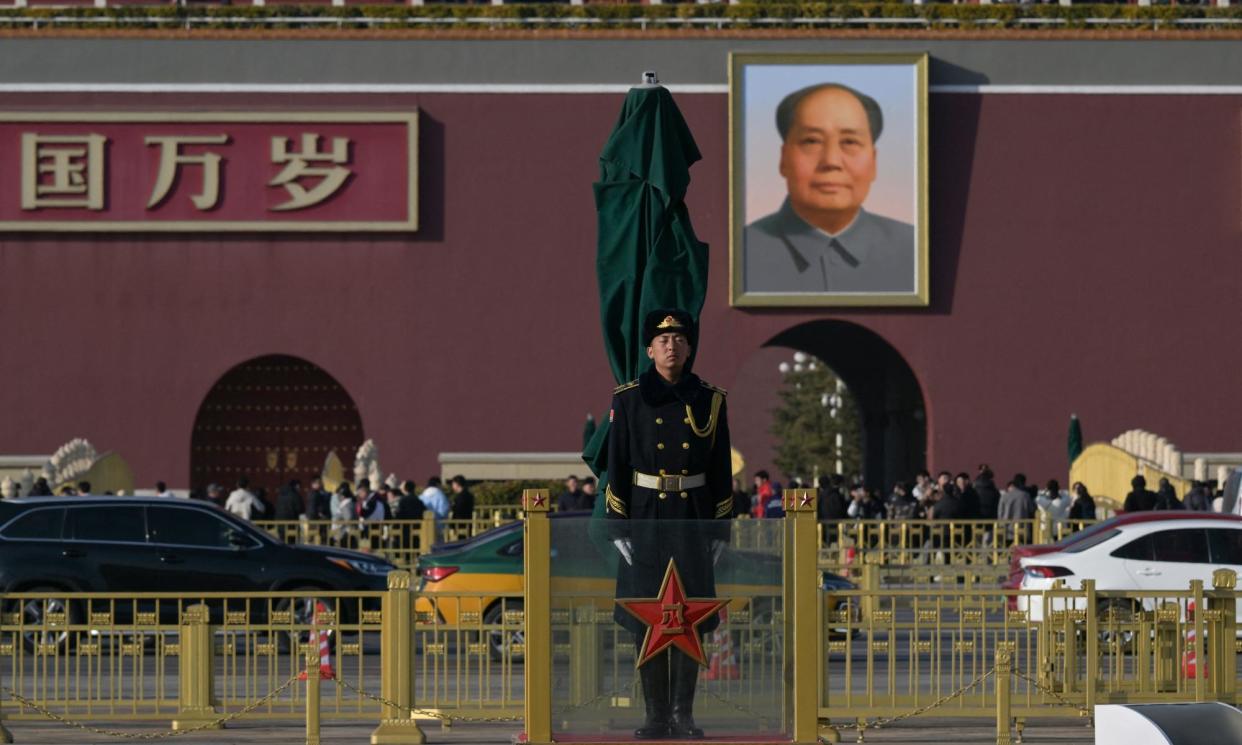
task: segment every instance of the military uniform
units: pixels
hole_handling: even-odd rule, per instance
[[[618,598],[648,598],[657,596],[670,558],[675,561],[687,598],[715,597],[713,541],[727,542],[733,513],[731,453],[725,392],[688,371],[689,363],[676,384],[670,384],[653,368],[614,390],[611,408],[605,514],[611,538],[629,540],[631,561],[619,561],[616,592]],[[640,667],[647,710],[647,724],[634,733],[640,738],[703,737],[691,715],[699,664],[678,650],[668,649]],[[693,346],[693,321],[681,311],[656,311],[645,323],[644,340],[669,331],[685,334]],[[648,627],[618,606],[613,619],[635,635],[637,650]],[[718,627],[718,615],[697,626],[701,634]]]
[[[638,598],[657,596],[669,559],[675,560],[688,597],[715,597],[715,590],[710,541],[728,539],[733,510],[730,444],[724,391],[686,373],[676,385],[670,385],[654,370],[648,370],[639,379],[616,389],[612,400],[605,512],[612,537],[630,538],[634,565],[620,564],[617,582],[617,597]],[[630,614],[618,609],[615,620],[634,633],[644,633],[646,627]],[[719,621],[713,617],[699,627],[702,632],[712,631]],[[635,525],[631,521],[653,521]],[[675,521],[666,525],[654,521]]]

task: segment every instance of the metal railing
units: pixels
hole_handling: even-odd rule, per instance
[[[960,28],[1044,28],[1205,29],[1236,29],[1242,25],[1242,19],[1225,16],[1166,18],[1152,15],[1148,17],[1027,18],[873,17],[834,16],[824,17],[686,17],[677,15],[628,17],[550,16],[511,17],[501,16],[432,16],[392,17],[357,15],[260,16],[213,14],[88,15],[84,14],[32,15],[6,15],[0,19],[0,26],[35,29],[65,27],[183,28],[187,30],[201,28],[359,29],[525,28],[596,29],[626,29],[644,31],[651,29],[762,30],[777,28],[806,29],[850,28],[954,30]],[[19,11],[23,8],[8,6]]]
[[[174,729],[210,727],[239,716],[276,720],[307,719],[309,739],[321,718],[377,721],[385,742],[417,732],[417,720],[512,721],[525,716],[528,732],[562,711],[608,696],[607,707],[627,709],[641,705],[633,687],[616,696],[608,681],[633,680],[634,644],[613,620],[607,577],[597,589],[553,596],[544,580],[550,572],[545,551],[541,562],[528,555],[526,593],[416,592],[407,571],[390,573],[387,592],[152,593],[114,594],[51,592],[9,594],[0,599],[0,716],[11,721],[46,719],[103,722],[168,719]],[[1181,591],[1116,593],[1056,585],[1045,591],[1003,590],[989,584],[983,566],[855,564],[841,569],[858,574],[859,589],[824,590],[817,574],[824,567],[812,511],[790,511],[782,536],[786,570],[783,590],[734,609],[704,644],[706,653],[735,655],[736,674],[704,682],[705,716],[760,703],[793,680],[790,720],[802,733],[824,722],[836,729],[865,728],[911,716],[997,718],[999,742],[1030,717],[1083,717],[1096,703],[1217,700],[1238,704],[1239,652],[1236,575],[1218,570],[1210,590],[1195,582]],[[568,670],[574,686],[564,700],[551,701],[552,670]],[[527,521],[527,550],[538,551],[541,518]],[[310,664],[307,686],[297,679]]]
[[[516,522],[517,518],[506,514],[508,509],[477,511],[471,520],[437,520],[429,515],[420,520],[396,520],[376,521],[354,520],[290,520],[286,521],[264,520],[254,522],[255,526],[266,531],[285,543],[294,544],[329,545],[359,550],[383,556],[402,568],[412,568],[416,565],[418,556],[438,544],[464,540],[499,526]]]
[[[1060,586],[1044,592],[946,589],[928,590],[848,590],[823,595],[821,648],[824,654],[820,683],[820,717],[839,725],[867,727],[868,721],[937,704],[919,713],[924,716],[989,717],[1000,704],[994,689],[969,683],[992,670],[997,653],[1004,652],[1013,667],[1002,726],[1019,726],[1024,718],[1090,716],[1095,704],[1218,700],[1238,704],[1236,681],[1239,672],[1236,576],[1229,570],[1220,570],[1210,591],[1196,579],[1187,590],[1155,592],[1097,592],[1089,579],[1077,591]],[[949,692],[957,692],[950,701],[941,701]],[[1015,595],[1020,609],[1010,609]]]
[[[987,567],[1006,564],[1012,546],[1055,542],[1097,521],[1054,521],[1043,515],[1034,519],[1013,521],[985,520],[846,520],[819,523],[817,528],[821,547],[821,562],[827,565],[880,564],[889,566],[946,565]],[[421,520],[351,521],[256,521],[255,525],[289,544],[332,545],[375,553],[403,568],[414,569],[419,555],[436,545],[470,538],[492,529],[521,520],[514,507],[478,508],[471,520],[436,520],[429,516]],[[764,531],[734,531],[732,539],[734,549],[766,549],[757,543],[771,539],[772,534]]]
[[[1011,548],[1015,546],[1056,542],[1098,521],[1053,521],[1045,515],[1031,519],[1007,521],[995,520],[875,520],[839,521],[820,523],[821,544],[828,560],[839,564],[860,563],[909,565],[924,564],[979,565],[999,565],[1008,561]]]
[[[455,720],[511,720],[521,708],[521,648],[495,641],[521,627],[520,601],[500,599],[499,603],[515,602],[517,611],[486,619],[466,614],[450,627],[434,611],[418,613],[408,571],[390,573],[387,592],[345,592],[318,590],[261,593],[127,594],[48,592],[5,594],[0,619],[0,674],[5,702],[3,719],[93,721],[171,720],[173,730],[211,726],[241,714],[252,719],[301,719],[308,711],[303,686],[288,684],[303,671],[308,654],[315,659],[315,677],[337,682],[315,705],[315,718],[368,719],[389,723],[402,707],[411,723],[416,716]]]

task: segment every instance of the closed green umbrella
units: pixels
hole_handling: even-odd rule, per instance
[[[1074,462],[1083,450],[1083,436],[1079,420],[1075,413],[1071,417],[1067,441],[1067,448],[1071,468]]]
[[[686,311],[697,320],[705,298],[708,267],[708,246],[696,238],[684,200],[690,180],[689,167],[702,158],[685,120],[668,90],[654,82],[654,74],[646,74],[650,82],[629,90],[617,122],[600,156],[600,179],[593,185],[597,212],[597,274],[604,345],[616,385],[635,379],[649,363],[640,336],[642,319],[653,309],[672,306]],[[584,450],[583,458],[600,480],[604,490],[609,422],[603,421]],[[605,499],[597,499],[595,515],[603,516]]]

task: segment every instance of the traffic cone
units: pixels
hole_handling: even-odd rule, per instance
[[[320,628],[320,622],[321,614],[326,614],[327,608],[322,601],[316,599],[313,626],[317,631],[320,654],[320,667],[319,674],[321,680],[331,680],[337,676],[331,663],[330,630]],[[299,675],[299,680],[307,680],[307,675],[304,669]]]
[[[727,627],[727,610],[720,611],[721,624],[712,634],[712,640],[716,645],[716,650],[711,656],[708,669],[704,674],[704,680],[736,680],[740,678],[740,671],[732,644],[732,636]]]
[[[1193,625],[1195,610],[1195,601],[1189,601],[1187,608],[1187,622],[1188,626],[1185,639],[1185,644],[1182,659],[1183,677],[1193,679],[1197,676],[1206,678],[1208,674],[1207,660],[1205,659],[1202,672],[1198,671],[1196,648],[1196,633]]]

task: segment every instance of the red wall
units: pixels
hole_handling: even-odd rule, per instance
[[[197,408],[216,378],[241,361],[265,354],[296,354],[325,368],[355,396],[367,435],[377,441],[384,470],[420,479],[437,470],[438,452],[573,450],[586,413],[604,410],[612,384],[600,344],[593,268],[595,160],[620,107],[620,95],[175,96],[80,95],[10,97],[3,105],[24,108],[343,108],[422,108],[421,233],[414,235],[6,235],[0,242],[0,453],[49,452],[75,435],[126,457],[143,485],[160,478],[188,487],[190,433]],[[836,317],[862,324],[884,337],[905,357],[921,383],[928,412],[930,467],[964,469],[986,459],[1004,476],[1018,468],[1039,479],[1063,475],[1068,414],[1078,412],[1088,440],[1107,439],[1132,426],[1155,431],[1187,450],[1239,450],[1233,401],[1242,354],[1235,346],[1237,277],[1242,276],[1239,96],[933,95],[931,102],[932,305],[929,309],[828,312],[742,311],[727,307],[727,109],[723,95],[683,95],[678,98],[705,158],[693,168],[689,204],[697,232],[712,245],[712,273],[698,370],[727,388],[759,347],[780,331],[807,320]]]

